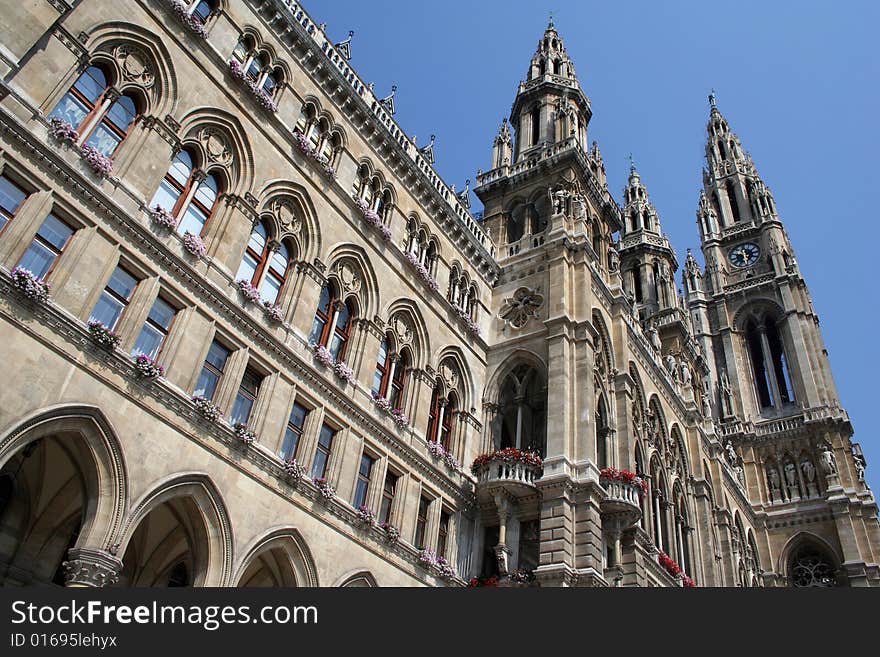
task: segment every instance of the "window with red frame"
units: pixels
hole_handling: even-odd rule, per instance
[[[355,314],[350,302],[340,302],[332,286],[328,284],[322,290],[309,338],[310,342],[327,347],[334,359],[339,360],[344,358]]]
[[[23,189],[4,174],[0,178],[0,231],[4,228],[10,220],[12,220],[22,203],[28,195]]]
[[[431,402],[429,414],[427,438],[428,442],[438,442],[449,451],[453,425],[453,418],[457,405],[454,395],[451,395],[446,399],[441,398],[439,389],[435,387]]]
[[[177,232],[182,235],[187,232],[200,236],[208,220],[212,214],[221,190],[220,179],[213,174],[201,175],[194,165],[193,154],[183,149],[175,157],[159,188],[150,203],[150,209],[158,206],[166,210],[178,221]]]
[[[420,496],[414,542],[414,546],[418,549],[424,549],[426,542],[426,533],[428,521],[428,513],[431,501],[424,496]]]
[[[444,509],[441,513],[439,524],[437,551],[436,553],[438,557],[447,558],[446,553],[450,522],[450,513]]]
[[[67,122],[79,132],[79,144],[87,145],[94,148],[108,158],[112,155],[128,134],[138,115],[137,107],[134,99],[127,95],[122,95],[112,100],[109,94],[110,86],[107,75],[98,66],[91,66],[83,73],[50,113],[49,118],[57,118]]]
[[[380,524],[391,521],[391,515],[398,482],[399,476],[389,470],[386,474],[383,489],[378,520]]]
[[[283,244],[276,244],[274,250],[268,240],[268,231],[265,225],[261,222],[254,227],[252,232],[236,277],[239,280],[246,280],[259,289],[261,295],[264,300],[270,303],[276,302],[286,279],[290,257],[289,249]]]

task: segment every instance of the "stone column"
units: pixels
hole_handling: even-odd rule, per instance
[[[93,548],[71,548],[67,554],[67,559],[62,563],[65,573],[65,587],[99,587],[112,586],[118,582],[123,565],[120,559],[106,551]]]
[[[52,210],[53,204],[53,195],[51,191],[40,191],[29,195],[23,202],[14,216],[4,229],[3,238],[0,242],[0,264],[4,265],[7,269],[12,270],[21,259],[31,244],[36,233]]]

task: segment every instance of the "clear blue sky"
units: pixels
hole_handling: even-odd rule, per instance
[[[880,375],[880,327],[876,286],[877,161],[871,158],[880,152],[880,59],[875,45],[880,6],[876,0],[839,2],[741,0],[735,4],[689,0],[613,2],[554,0],[544,3],[515,0],[422,2],[379,0],[334,0],[305,2],[315,22],[326,22],[328,34],[339,41],[354,29],[352,66],[382,95],[398,84],[396,117],[407,134],[418,135],[420,146],[436,133],[436,167],[445,180],[461,189],[478,168],[489,169],[492,142],[500,122],[507,114],[551,11],[594,112],[588,139],[598,141],[605,162],[611,191],[620,203],[631,151],[681,262],[686,248],[699,249],[695,212],[701,183],[709,90],[715,88],[719,107],[752,155],[762,178],[772,190],[818,313],[840,394],[868,460],[868,481],[880,495],[880,448],[877,385]]]

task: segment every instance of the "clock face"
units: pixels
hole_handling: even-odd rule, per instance
[[[752,266],[757,263],[760,254],[760,250],[758,246],[752,243],[747,243],[737,246],[730,250],[729,254],[729,258],[732,264],[737,267],[743,268]]]

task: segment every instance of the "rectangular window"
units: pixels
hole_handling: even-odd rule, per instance
[[[43,278],[48,274],[65,247],[74,231],[66,224],[54,216],[50,214],[42,224],[30,246],[18,264],[21,268],[29,271],[38,278]]]
[[[3,175],[0,178],[0,229],[1,231],[14,216],[21,204],[27,196],[27,193],[14,183],[7,176]]]
[[[121,267],[116,267],[109,281],[90,316],[89,321],[99,321],[112,330],[115,328],[123,311],[129,302],[138,282],[136,278],[127,272]]]
[[[157,297],[132,351],[133,356],[143,354],[155,359],[161,349],[176,313],[175,308],[162,299]]]
[[[437,556],[446,558],[447,543],[449,531],[450,515],[448,511],[443,510],[440,515],[437,552]]]
[[[335,432],[330,426],[323,424],[319,437],[318,444],[313,464],[312,473],[312,478],[320,478],[325,477]]]
[[[250,368],[247,368],[243,377],[236,397],[234,402],[230,420],[233,425],[237,423],[247,424],[250,418],[259,390],[262,379],[262,375]]]
[[[386,475],[383,487],[382,500],[380,506],[379,516],[378,520],[380,524],[390,522],[392,509],[396,492],[396,488],[398,483],[398,476],[389,471]]]
[[[357,479],[354,502],[354,507],[357,508],[366,503],[370,480],[373,466],[375,462],[374,458],[365,453],[362,456]]]
[[[310,411],[298,403],[294,403],[287,425],[284,439],[282,444],[280,456],[283,460],[288,461],[296,458],[299,445],[301,441],[306,420]]]
[[[216,389],[223,374],[227,360],[231,351],[215,340],[212,344],[210,348],[194,391],[194,396],[203,396],[208,399],[213,399]]]
[[[415,535],[414,544],[417,549],[424,549],[425,547],[426,532],[428,520],[428,511],[430,504],[430,500],[421,495],[419,504]]]

